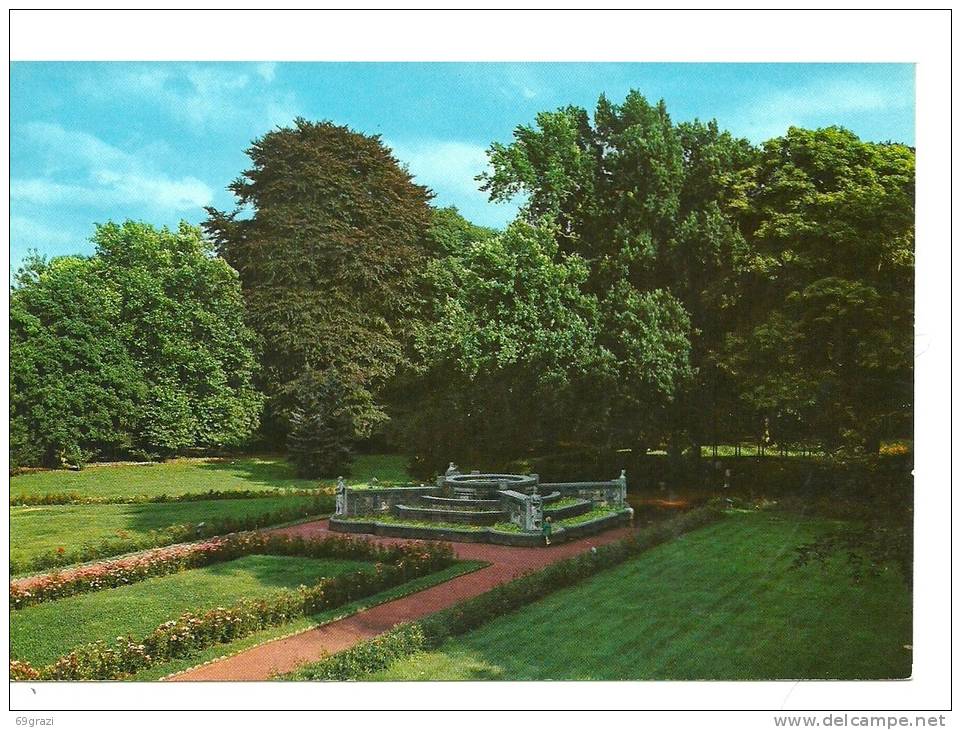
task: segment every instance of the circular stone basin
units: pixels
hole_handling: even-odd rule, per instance
[[[526,493],[533,492],[537,485],[537,478],[533,476],[514,474],[478,474],[455,474],[444,477],[444,486],[450,489],[454,496],[467,499],[475,499],[495,496],[498,490],[511,490]]]

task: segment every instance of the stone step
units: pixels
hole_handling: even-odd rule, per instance
[[[415,506],[421,506],[429,508],[467,510],[483,510],[498,509],[500,506],[500,499],[474,499],[443,497],[431,495],[424,495],[417,500]]]
[[[392,512],[396,517],[419,521],[429,521],[455,523],[470,525],[491,525],[508,520],[508,513],[503,510],[465,510],[411,506],[398,504],[392,508]]]

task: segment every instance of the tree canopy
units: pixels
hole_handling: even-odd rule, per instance
[[[263,342],[258,384],[269,399],[264,434],[270,442],[283,443],[291,424],[290,417],[300,398],[296,389],[306,373],[337,381],[356,436],[363,437],[385,418],[379,392],[408,357],[409,336],[418,304],[415,275],[425,261],[427,232],[430,225],[429,190],[414,183],[377,136],[368,136],[328,122],[312,123],[299,118],[292,127],[275,129],[254,141],[248,152],[252,165],[230,187],[241,207],[229,214],[209,208],[205,227],[223,257],[241,274],[248,322]]]
[[[489,168],[476,179],[492,201],[518,201],[520,213],[503,231],[476,226],[453,208],[431,208],[432,192],[417,183],[379,138],[327,122],[296,121],[252,141],[249,167],[229,186],[238,204],[230,213],[207,208],[206,238],[185,224],[176,232],[131,222],[97,227],[94,257],[30,258],[15,278],[11,298],[11,451],[15,463],[54,463],[68,455],[172,454],[186,448],[240,444],[256,429],[267,444],[288,447],[304,475],[346,473],[352,447],[372,434],[406,450],[425,476],[451,459],[500,467],[513,458],[575,446],[605,449],[667,447],[675,457],[706,442],[755,440],[875,453],[882,437],[910,431],[913,405],[914,150],[901,144],[865,142],[844,128],[797,129],[757,146],[723,131],[715,121],[674,122],[665,107],[632,90],[620,104],[601,96],[592,112],[572,105],[541,113],[488,150]]]
[[[863,447],[875,454],[883,432],[909,430],[913,392],[913,349],[914,151],[904,145],[865,143],[850,132],[837,127],[813,131],[791,128],[785,136],[766,142],[750,178],[749,205],[739,210],[738,221],[753,246],[743,284],[751,293],[742,303],[742,327],[729,334],[726,365],[742,384],[742,397],[754,409],[781,423],[782,430],[812,436],[829,447]]]
[[[236,272],[215,256],[197,228],[182,224],[176,232],[129,221],[98,226],[92,239],[97,249],[92,257],[30,258],[18,272],[11,293],[11,422],[18,437],[10,442],[14,462],[56,464],[62,459],[81,461],[92,456],[165,455],[190,447],[239,446],[257,426],[262,400],[250,382],[255,367],[254,336],[243,323],[243,304]]]

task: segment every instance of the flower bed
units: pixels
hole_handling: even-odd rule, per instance
[[[67,574],[53,573],[35,578],[13,582],[10,586],[10,609],[14,610],[30,605],[82,593],[126,585],[150,578],[230,560],[249,554],[295,555],[305,557],[356,558],[390,563],[403,555],[394,548],[383,548],[366,541],[337,537],[306,541],[301,538],[255,533],[241,533],[198,543],[186,544],[124,559],[82,567]]]
[[[374,572],[357,572],[321,580],[313,586],[257,600],[243,600],[229,607],[220,607],[201,613],[186,613],[176,620],[165,622],[139,640],[128,637],[118,637],[112,642],[97,642],[76,649],[47,666],[36,668],[23,661],[11,660],[10,680],[97,680],[118,679],[156,664],[183,657],[213,645],[234,641],[257,631],[340,606],[450,566],[455,562],[451,546],[409,544],[383,548],[364,542],[336,538],[314,541],[276,536],[245,535],[222,543],[218,555],[254,552],[315,557],[331,555],[380,558]]]

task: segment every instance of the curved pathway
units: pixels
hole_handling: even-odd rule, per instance
[[[347,617],[285,638],[274,640],[234,655],[168,677],[166,681],[209,681],[266,680],[276,673],[288,672],[307,662],[312,662],[389,630],[398,624],[418,619],[466,599],[479,595],[521,575],[601,545],[616,541],[631,533],[631,527],[622,527],[588,538],[545,548],[517,548],[486,544],[452,543],[458,559],[490,562],[489,566],[407,596],[381,604]],[[326,519],[276,530],[277,533],[317,538],[343,534],[328,531]],[[366,539],[383,544],[412,541],[399,539],[362,536]]]

